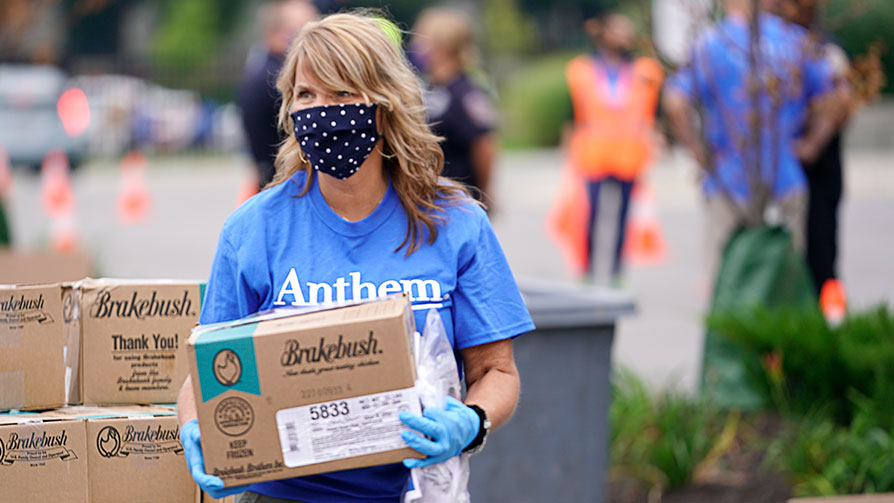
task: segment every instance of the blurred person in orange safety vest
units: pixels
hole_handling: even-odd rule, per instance
[[[655,119],[663,72],[657,61],[644,57],[634,58],[632,53],[637,33],[631,21],[622,14],[611,13],[601,17],[589,16],[583,23],[584,32],[594,41],[595,49],[592,53],[576,56],[565,68],[574,119],[563,135],[563,144],[567,150],[571,183],[585,184],[585,190],[564,184],[569,194],[561,194],[556,204],[568,206],[567,211],[581,213],[581,208],[588,208],[585,219],[582,215],[570,226],[565,222],[563,245],[576,248],[566,251],[573,268],[587,275],[587,279],[595,279],[595,254],[600,192],[607,182],[616,184],[621,189],[612,267],[612,282],[618,284],[622,267],[621,256],[625,238],[625,230],[633,185],[651,159]],[[581,197],[565,197],[575,192]]]

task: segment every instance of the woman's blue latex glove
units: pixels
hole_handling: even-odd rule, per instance
[[[203,456],[200,441],[200,434],[198,421],[194,419],[183,425],[180,431],[180,438],[184,451],[184,456],[191,475],[200,488],[216,499],[246,491],[247,486],[225,488],[222,479],[205,473]]]
[[[474,410],[452,397],[448,397],[446,409],[432,408],[426,408],[421,416],[406,412],[400,413],[399,418],[407,426],[430,438],[425,438],[413,432],[406,431],[402,433],[402,438],[408,446],[429,457],[422,459],[404,459],[403,464],[408,468],[419,468],[443,462],[450,458],[460,454],[477,436],[480,426],[480,418]]]

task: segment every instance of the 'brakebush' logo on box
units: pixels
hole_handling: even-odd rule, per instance
[[[123,437],[116,427],[109,425],[102,428],[97,436],[96,447],[99,454],[104,458],[126,457],[132,454],[145,455],[155,455],[167,453],[181,454],[183,450],[179,438],[179,427],[169,428],[164,428],[160,425],[153,427],[149,424],[143,429],[137,429],[132,425],[126,425]]]
[[[137,291],[133,291],[129,298],[113,298],[111,291],[102,289],[98,294],[96,299],[90,308],[89,315],[93,318],[132,318],[143,319],[153,317],[165,317],[169,318],[186,316],[193,317],[197,315],[192,309],[193,302],[189,297],[189,290],[184,290],[182,297],[170,298],[163,298],[159,296],[157,291],[153,291],[150,298],[138,298]]]
[[[24,294],[17,298],[14,295],[10,294],[9,298],[0,300],[0,324],[17,324],[30,323],[47,324],[55,322],[52,316],[44,310],[45,305],[42,293],[36,298],[26,298]]]
[[[22,437],[16,432],[11,432],[5,444],[0,438],[0,466],[4,465],[8,466],[17,463],[24,463],[45,462],[56,458],[62,461],[69,461],[77,458],[75,452],[67,448],[68,437],[65,428],[58,435],[48,435],[45,431],[40,434],[32,432],[30,436]]]

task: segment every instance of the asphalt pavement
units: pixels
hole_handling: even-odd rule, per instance
[[[250,170],[247,158],[240,155],[150,157],[145,180],[152,204],[144,222],[126,225],[117,215],[116,202],[122,182],[116,163],[105,159],[84,164],[72,177],[76,203],[76,226],[81,249],[91,255],[97,275],[113,277],[203,279],[208,275],[220,228],[236,203],[238,191]],[[701,198],[692,162],[679,152],[663,156],[646,177],[655,194],[655,204],[666,246],[665,257],[655,265],[629,265],[622,289],[634,297],[638,312],[620,321],[614,351],[615,361],[657,384],[691,389],[696,381],[701,353],[702,319],[710,285],[704,266]],[[868,306],[894,300],[894,151],[863,151],[849,151],[846,157],[845,198],[841,209],[840,268],[852,306]],[[562,159],[556,150],[503,152],[496,177],[496,202],[493,223],[516,277],[572,283],[557,249],[545,233],[545,215],[555,196]],[[27,251],[47,246],[51,223],[41,205],[40,177],[17,169],[7,204],[16,249]]]

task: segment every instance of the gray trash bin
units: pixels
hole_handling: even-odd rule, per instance
[[[485,449],[471,459],[470,491],[473,502],[554,503],[603,503],[606,499],[606,478],[608,457],[611,351],[617,317],[634,312],[633,300],[615,293],[547,283],[519,282],[537,329],[533,332],[517,338],[514,343],[515,356],[521,378],[521,397],[514,419],[490,436]]]

